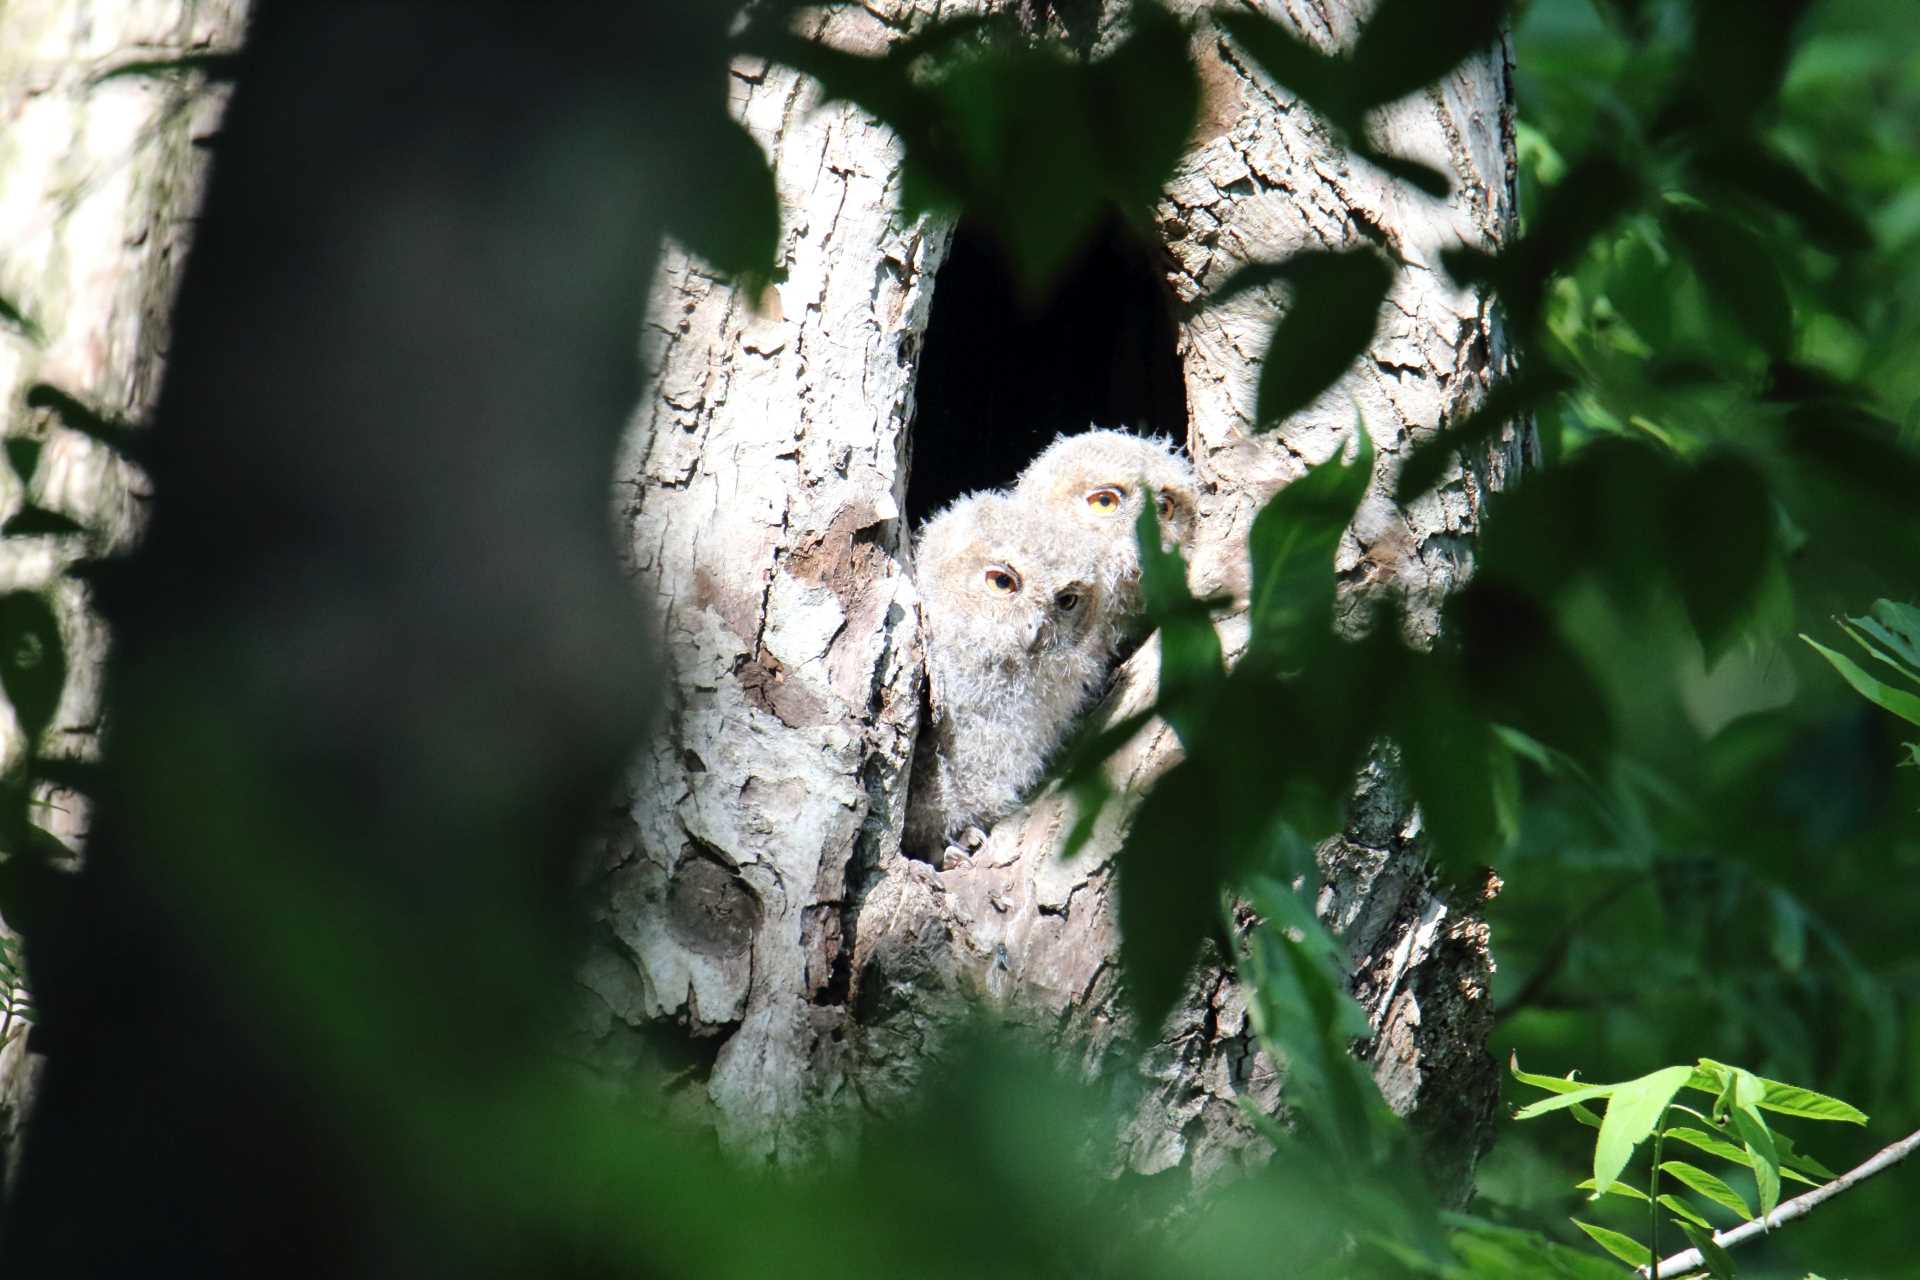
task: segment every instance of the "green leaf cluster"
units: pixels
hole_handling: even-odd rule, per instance
[[[1097,57],[1079,57],[1026,36],[1010,21],[972,16],[935,22],[875,55],[848,52],[798,35],[782,24],[779,5],[741,39],[744,50],[791,66],[815,78],[827,99],[853,103],[895,132],[906,150],[901,192],[903,215],[963,211],[999,233],[1028,291],[1037,297],[1113,208],[1143,224],[1191,133],[1200,95],[1184,24],[1152,0],[1138,0],[1128,12],[1126,34]]]
[[[1658,1255],[1659,1208],[1674,1214],[1673,1222],[1703,1252],[1715,1277],[1734,1275],[1732,1258],[1711,1239],[1713,1228],[1700,1206],[1660,1190],[1663,1174],[1741,1222],[1772,1213],[1780,1202],[1783,1177],[1815,1186],[1836,1176],[1820,1163],[1796,1151],[1791,1140],[1774,1129],[1764,1113],[1864,1125],[1869,1117],[1844,1101],[1703,1058],[1695,1066],[1677,1065],[1617,1084],[1583,1085],[1572,1079],[1524,1073],[1515,1060],[1510,1067],[1515,1080],[1554,1095],[1521,1108],[1514,1118],[1524,1120],[1564,1109],[1599,1132],[1594,1145],[1592,1178],[1579,1184],[1596,1199],[1609,1194],[1642,1200],[1653,1213],[1654,1232],[1648,1244],[1606,1227],[1576,1219],[1575,1225],[1617,1258],[1639,1268]],[[1752,1180],[1757,1196],[1753,1202],[1717,1175],[1688,1161],[1662,1159],[1660,1152],[1667,1141],[1683,1143],[1729,1163]],[[1652,1143],[1646,1192],[1622,1180],[1638,1149]],[[1675,1100],[1683,1088],[1705,1093],[1714,1098],[1708,1112]],[[1604,1104],[1604,1115],[1594,1115],[1595,1104]]]

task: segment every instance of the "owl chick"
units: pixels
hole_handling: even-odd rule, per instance
[[[1101,622],[1111,648],[1135,637],[1141,608],[1139,550],[1135,532],[1144,492],[1155,495],[1163,540],[1170,545],[1184,545],[1192,530],[1197,499],[1192,468],[1167,440],[1105,429],[1060,437],[1030,463],[1016,484],[1015,499],[1055,512],[1090,540],[1098,566],[1105,605]]]
[[[1108,665],[1100,573],[1087,544],[1048,512],[1020,504],[1002,492],[964,496],[928,522],[918,535],[914,563],[925,623],[930,720],[916,747],[905,836],[907,849],[939,860],[949,841],[960,835],[977,845],[979,829],[1016,809],[1105,681]]]

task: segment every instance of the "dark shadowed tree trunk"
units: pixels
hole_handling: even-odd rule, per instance
[[[733,105],[774,162],[785,222],[777,283],[753,299],[672,252],[657,283],[644,345],[653,388],[636,416],[617,494],[636,580],[656,603],[673,669],[669,716],[636,768],[607,840],[582,1054],[644,1090],[665,1079],[679,1105],[744,1155],[790,1163],[831,1147],[851,1114],[910,1088],[962,1008],[983,1003],[1050,1036],[1065,1059],[1103,1064],[1128,1031],[1116,950],[1114,855],[1133,799],[1179,757],[1171,731],[1153,725],[1111,762],[1124,799],[1075,861],[1057,858],[1072,806],[1053,789],[1001,823],[969,867],[943,872],[900,853],[908,766],[920,717],[920,635],[906,546],[937,466],[970,457],[967,484],[1011,482],[1040,432],[1089,419],[1177,431],[1200,472],[1203,516],[1191,555],[1196,593],[1242,591],[1248,522],[1263,499],[1339,450],[1360,420],[1375,445],[1374,483],[1337,555],[1345,618],[1385,595],[1402,600],[1410,640],[1432,642],[1443,597],[1469,573],[1483,500],[1528,461],[1525,434],[1503,436],[1410,506],[1391,500],[1391,478],[1410,449],[1506,373],[1508,357],[1485,297],[1454,286],[1438,264],[1444,247],[1501,245],[1514,217],[1509,52],[1497,46],[1373,118],[1374,142],[1450,175],[1452,195],[1432,200],[1354,158],[1205,21],[1194,38],[1206,90],[1199,129],[1156,209],[1158,244],[1089,255],[1070,287],[1126,305],[1056,301],[1042,324],[980,304],[982,257],[965,228],[897,216],[900,147],[887,130],[783,68],[743,60],[733,67]],[[1462,1198],[1489,1131],[1498,1082],[1483,1049],[1491,959],[1475,903],[1446,895],[1425,868],[1418,818],[1385,746],[1357,781],[1347,834],[1323,849],[1320,912],[1350,947],[1352,986],[1374,1029],[1364,1050],[1389,1101],[1427,1136],[1440,1182]],[[1136,1110],[1117,1164],[1145,1173],[1184,1168],[1198,1182],[1264,1159],[1269,1149],[1237,1105],[1280,1111],[1285,1077],[1254,1042],[1239,982],[1218,965],[1201,967],[1144,1060],[1126,1064]],[[1254,432],[1254,386],[1283,291],[1249,292],[1220,307],[1194,304],[1242,263],[1373,243],[1398,265],[1372,346],[1339,384],[1272,433]],[[1008,329],[1043,345],[1036,364],[1072,378],[1070,346],[1174,370],[1171,389],[1144,377],[1140,394],[1061,398],[1041,374],[1021,384],[991,336]],[[848,50],[874,51],[951,6],[895,0],[820,17],[818,37]],[[1327,50],[1352,42],[1366,4],[1271,0],[1263,7]],[[1151,642],[1124,667],[1100,715],[1119,716],[1151,701],[1156,649]],[[1036,35],[1097,51],[1111,36],[1112,6],[1081,19],[1033,18]],[[949,400],[987,382],[1008,392],[989,420],[960,421]],[[1102,293],[1102,273],[1126,273],[1128,286]],[[1243,619],[1220,623],[1231,656]]]

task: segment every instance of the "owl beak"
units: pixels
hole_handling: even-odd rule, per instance
[[[1038,616],[1030,622],[1026,648],[1030,653],[1038,651],[1047,637],[1049,629],[1047,619],[1043,616]]]

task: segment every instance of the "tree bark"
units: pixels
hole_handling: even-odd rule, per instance
[[[10,537],[0,542],[0,590],[46,590],[55,601],[66,645],[70,677],[43,751],[56,756],[91,758],[97,753],[102,672],[107,639],[79,582],[64,575],[82,555],[123,552],[138,535],[148,492],[143,475],[114,451],[82,434],[61,428],[54,414],[25,404],[32,387],[49,384],[109,418],[135,422],[145,419],[159,388],[170,312],[206,173],[205,140],[215,131],[227,94],[202,76],[183,73],[102,79],[103,74],[136,62],[155,62],[236,49],[249,9],[248,0],[203,0],[131,5],[114,0],[11,0],[0,8],[0,115],[7,145],[0,153],[0,294],[24,319],[0,325],[0,394],[6,438],[41,441],[43,451],[29,487],[10,469],[0,469],[0,511],[10,515],[28,500],[81,522],[89,536]],[[18,1149],[18,1130],[40,1066],[23,1036],[0,1048],[0,1158]],[[40,824],[76,850],[87,833],[85,798],[60,789],[37,794]],[[17,767],[27,746],[9,715],[0,738],[0,765]]]
[[[920,347],[951,226],[896,215],[900,148],[887,131],[783,68],[738,63],[733,103],[773,159],[784,215],[783,280],[754,300],[673,253],[657,285],[645,347],[652,388],[635,421],[618,502],[638,583],[656,600],[674,670],[668,722],[637,765],[607,842],[580,1053],[623,1079],[671,1083],[668,1095],[745,1157],[789,1163],[831,1149],[851,1112],[909,1089],[959,1011],[982,1003],[1051,1037],[1064,1057],[1098,1064],[1123,1043],[1112,859],[1134,799],[1178,758],[1172,733],[1152,725],[1112,761],[1123,799],[1072,863],[1057,857],[1071,806],[1053,789],[999,825],[969,867],[944,872],[900,854],[908,763],[919,718],[920,646],[903,514]],[[1442,598],[1468,574],[1483,499],[1529,461],[1529,437],[1510,432],[1409,507],[1391,501],[1391,479],[1406,453],[1506,372],[1508,357],[1485,298],[1454,287],[1437,262],[1442,247],[1501,245],[1513,218],[1510,56],[1503,44],[1376,117],[1375,142],[1452,176],[1448,199],[1422,197],[1349,156],[1314,118],[1202,21],[1195,42],[1206,90],[1200,128],[1155,212],[1178,304],[1191,451],[1204,487],[1192,571],[1199,594],[1242,587],[1247,527],[1265,498],[1341,448],[1360,415],[1377,451],[1373,485],[1337,556],[1346,626],[1369,598],[1399,597],[1410,640],[1431,643]],[[1365,1051],[1389,1102],[1426,1134],[1439,1183],[1463,1199],[1489,1135],[1498,1079],[1484,1052],[1491,959],[1474,904],[1449,898],[1424,867],[1417,814],[1384,746],[1356,784],[1348,832],[1322,849],[1321,913],[1350,946],[1354,990],[1375,1027]],[[1144,1173],[1183,1168],[1199,1183],[1265,1159],[1270,1150],[1237,1108],[1283,1109],[1283,1075],[1256,1045],[1232,970],[1202,967],[1145,1060],[1129,1066],[1139,1100],[1118,1164]],[[1378,242],[1400,263],[1379,331],[1362,361],[1318,402],[1271,433],[1254,433],[1254,385],[1282,294],[1249,294],[1219,308],[1193,305],[1243,262]],[[952,4],[902,2],[832,10],[817,34],[840,47],[873,52]],[[1366,4],[1269,2],[1265,7],[1325,49],[1351,43]],[[1157,651],[1151,642],[1124,667],[1100,715],[1119,716],[1150,703]],[[1086,28],[1042,33],[1097,48],[1120,6]],[[1231,655],[1242,620],[1222,622]]]

